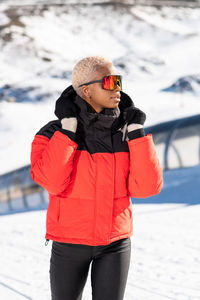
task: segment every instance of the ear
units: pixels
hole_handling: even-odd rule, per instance
[[[81,92],[82,96],[86,98],[86,99],[90,98],[90,90],[88,86],[82,86],[81,88]]]

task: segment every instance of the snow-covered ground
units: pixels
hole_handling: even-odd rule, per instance
[[[164,187],[160,194],[146,199],[132,199],[133,207],[133,223],[134,233],[131,238],[132,246],[130,267],[124,300],[200,300],[200,258],[199,254],[200,248],[200,228],[199,224],[200,204],[199,188],[200,184],[200,165],[180,170],[172,170],[164,172]],[[52,240],[45,247],[45,232],[46,210],[13,214],[0,216],[0,234],[1,238],[0,257],[0,294],[2,300],[21,300],[25,299],[40,300],[50,300],[50,293],[49,270]],[[83,300],[91,300],[91,273],[90,268],[83,295]]]
[[[54,112],[55,102],[60,94],[71,82],[71,72],[75,64],[82,58],[89,55],[104,55],[112,59],[119,71],[123,76],[123,88],[132,98],[136,106],[144,110],[147,116],[146,126],[184,116],[200,113],[200,83],[199,79],[200,62],[199,58],[200,50],[200,9],[163,7],[161,10],[154,7],[140,6],[126,7],[109,5],[105,6],[78,5],[52,6],[20,6],[20,1],[9,1],[9,3],[18,3],[17,8],[11,7],[5,2],[0,4],[0,59],[1,63],[0,80],[0,174],[30,163],[30,157],[31,143],[36,132],[50,120],[56,119]],[[184,78],[186,84],[178,82],[179,78]],[[177,83],[179,87],[172,87]]]
[[[164,299],[183,300],[200,300],[200,286],[199,282],[200,274],[200,262],[199,253],[200,249],[199,228],[199,219],[200,205],[189,206],[182,204],[133,204],[134,226],[134,234],[131,238],[132,248],[131,261],[125,296],[125,300],[160,300]],[[0,222],[1,241],[0,254],[0,294],[2,300],[21,300],[25,299],[42,300],[50,300],[49,269],[49,261],[52,241],[46,246],[44,245],[45,215],[45,211],[34,211],[21,214],[11,215],[1,217]],[[91,300],[91,288],[90,271],[84,291],[83,300]]]

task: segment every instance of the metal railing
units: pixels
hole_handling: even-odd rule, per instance
[[[146,133],[152,133],[157,152],[162,166],[165,171],[170,169],[187,167],[195,165],[200,163],[200,114],[195,115],[170,121],[165,122],[144,128]]]

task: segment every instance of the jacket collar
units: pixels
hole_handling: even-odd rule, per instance
[[[105,108],[99,113],[97,113],[91,105],[81,97],[77,94],[72,85],[69,85],[62,93],[62,97],[64,97],[66,102],[67,101],[74,101],[75,103],[79,108],[79,116],[80,120],[88,126],[92,124],[96,127],[105,128],[111,128],[112,130],[116,130],[126,123],[125,122],[123,118],[123,112],[126,107],[134,106],[134,104],[132,100],[127,94],[122,91],[120,91],[121,97],[118,107],[111,109],[113,108]]]
[[[77,94],[74,101],[80,109],[79,116],[84,122],[87,125],[91,125],[92,123],[96,126],[94,127],[99,127],[110,128],[115,120],[119,117],[120,113],[120,111],[119,107],[111,109],[109,108],[105,108],[99,113],[96,112],[91,105],[82,98]]]

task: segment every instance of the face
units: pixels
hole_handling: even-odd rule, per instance
[[[96,82],[98,83],[94,83],[87,86],[83,86],[82,89],[82,98],[88,102],[98,113],[102,111],[105,108],[115,108],[119,105],[120,99],[120,92],[121,88],[117,85],[116,89],[111,91],[102,89],[101,84],[101,82]],[[105,76],[110,75],[119,75],[112,63],[107,63],[109,64],[106,64],[102,67],[98,69],[98,70],[94,75],[94,76],[90,81],[103,79],[102,78]]]

